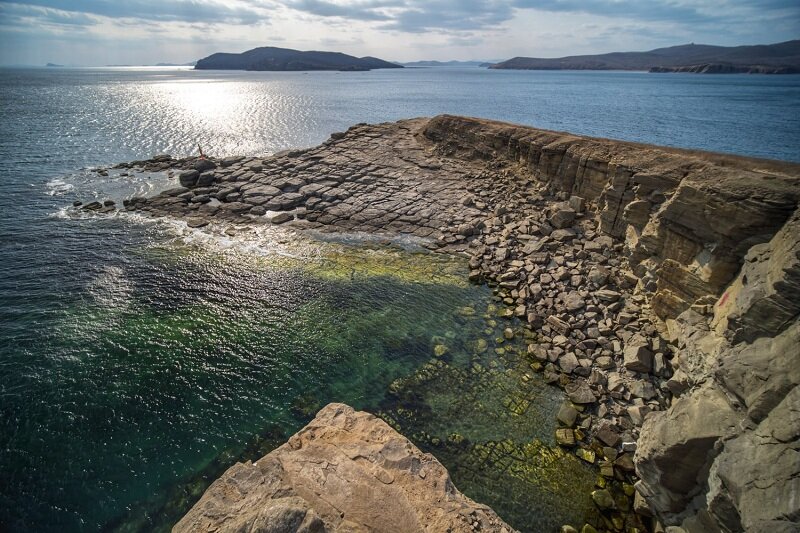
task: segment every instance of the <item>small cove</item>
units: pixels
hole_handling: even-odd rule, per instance
[[[168,528],[218,474],[238,459],[256,459],[285,440],[326,403],[337,400],[378,414],[442,460],[465,493],[497,508],[514,525],[529,532],[581,519],[591,506],[588,494],[595,475],[575,457],[560,451],[553,442],[554,414],[563,398],[560,390],[543,383],[525,362],[526,337],[531,335],[517,321],[503,318],[487,287],[468,284],[464,259],[376,244],[357,245],[315,241],[277,231],[225,240],[208,232],[202,241],[199,231],[124,249],[112,264],[98,265],[83,279],[84,289],[40,319],[19,328],[8,361],[23,371],[4,376],[4,409],[17,429],[3,457],[3,471],[12,472],[8,507],[22,512],[5,516],[13,527],[30,522],[46,530],[147,530]],[[93,220],[99,225],[138,224],[124,219]],[[132,233],[174,230],[139,224]],[[503,328],[512,326],[516,339],[503,339]],[[36,494],[36,505],[13,499]],[[508,475],[509,462],[522,475]],[[506,458],[487,459],[504,449]]]

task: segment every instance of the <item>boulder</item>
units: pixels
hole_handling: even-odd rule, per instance
[[[592,492],[591,495],[592,499],[599,509],[603,510],[607,510],[617,508],[613,497],[609,491],[605,489],[600,489]]]
[[[180,182],[181,186],[186,187],[194,187],[197,183],[200,173],[198,170],[193,169],[181,172],[178,177]]]
[[[282,224],[292,220],[295,217],[289,213],[279,213],[271,218],[270,221],[273,224]]]
[[[570,351],[559,358],[559,365],[561,369],[564,373],[569,374],[573,372],[580,364],[575,354]]]
[[[626,369],[631,370],[636,372],[647,373],[651,371],[653,367],[653,354],[649,347],[648,341],[639,335],[633,337],[627,342],[623,351],[623,365]]]
[[[560,408],[557,414],[558,421],[568,427],[573,427],[577,419],[579,412],[569,403],[564,403]]]
[[[570,227],[575,220],[577,214],[574,209],[568,207],[566,208],[561,208],[554,211],[549,220],[550,224],[557,229],[562,229]]]
[[[486,506],[475,503],[455,488],[446,470],[432,455],[424,453],[380,419],[342,404],[330,404],[319,412],[314,420],[289,439],[287,443],[255,462],[237,463],[212,484],[195,505],[173,528],[173,533],[206,532],[232,533],[241,531],[267,532],[383,531],[400,533],[412,531],[450,531],[456,533],[472,533],[476,528],[490,532],[514,531]]]
[[[588,404],[595,403],[597,399],[587,382],[583,379],[579,379],[566,385],[565,390],[570,400],[576,404]]]
[[[210,170],[216,169],[216,165],[213,161],[203,158],[199,158],[194,163],[192,167],[200,173]]]
[[[209,171],[199,174],[196,185],[199,187],[206,187],[214,183],[216,177],[214,171]]]

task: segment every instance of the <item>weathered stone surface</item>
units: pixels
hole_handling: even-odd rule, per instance
[[[651,371],[653,366],[653,354],[649,347],[647,340],[640,336],[635,336],[626,343],[623,354],[623,365],[629,370],[637,372],[647,373]]]
[[[699,491],[698,480],[707,476],[711,460],[710,454],[716,442],[723,437],[735,433],[739,417],[723,393],[712,386],[707,385],[676,400],[669,411],[651,414],[644,423],[641,436],[637,444],[636,469],[642,481],[641,491],[651,508],[659,510],[666,516],[679,515]]]
[[[800,209],[798,209],[782,228],[769,242],[753,246],[748,252],[740,274],[720,299],[715,311],[718,330],[728,329],[734,342],[743,341],[752,342],[755,338],[766,335],[775,336],[800,315],[800,220]]]
[[[472,501],[454,487],[444,467],[429,454],[425,454],[379,419],[341,404],[331,404],[320,410],[315,419],[283,445],[255,463],[238,463],[212,484],[200,500],[173,529],[174,533],[191,532],[326,532],[379,531],[403,533],[415,531],[446,532],[473,532],[476,528],[482,531],[509,532],[513,530],[488,508]]]

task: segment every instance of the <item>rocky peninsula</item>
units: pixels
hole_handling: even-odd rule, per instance
[[[556,442],[598,467],[598,485],[592,497],[601,515],[595,524],[573,524],[583,531],[796,531],[800,513],[800,281],[800,165],[578,136],[483,120],[445,115],[375,125],[359,124],[316,147],[256,158],[174,159],[166,155],[122,166],[172,173],[180,185],[152,197],[126,200],[124,210],[183,219],[193,228],[219,222],[286,225],[299,231],[356,232],[414,238],[436,252],[468,254],[471,281],[489,284],[506,305],[503,317],[525,321],[534,335],[528,346],[530,368],[564,389],[569,401],[557,413]],[[333,404],[285,445],[254,464],[235,464],[176,527],[178,531],[380,531],[386,515],[366,513],[367,507],[401,512],[411,522],[391,522],[403,531],[502,530],[507,527],[489,510],[470,501],[453,488],[441,466],[377,420]],[[116,205],[93,203],[77,209],[113,211]]]
[[[718,74],[742,73],[759,74],[794,74],[800,72],[800,39],[776,44],[740,46],[729,47],[697,44],[689,44],[656,49],[643,52],[616,52],[604,54],[573,56],[554,58],[517,57],[489,66],[492,69],[537,70],[636,70],[662,73],[675,72]]]

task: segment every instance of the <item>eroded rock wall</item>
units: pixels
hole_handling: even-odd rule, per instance
[[[689,531],[798,531],[800,519],[800,302],[800,165],[596,139],[459,117],[443,116],[432,119],[422,133],[445,155],[491,161],[510,161],[554,192],[583,197],[596,209],[600,230],[624,242],[624,252],[638,280],[637,292],[646,296],[668,340],[675,346],[674,375],[665,385],[674,396],[669,409],[646,415],[636,453],[637,489],[647,506],[667,526],[680,526]]]

